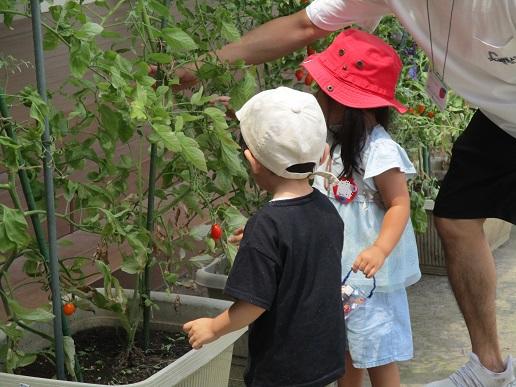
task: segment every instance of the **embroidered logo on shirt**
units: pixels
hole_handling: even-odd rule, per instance
[[[492,51],[489,51],[489,55],[488,59],[491,61],[502,63],[506,65],[512,64],[516,64],[516,55],[511,57],[499,57],[497,53]]]
[[[333,192],[335,197],[339,202],[343,204],[347,204],[353,200],[357,194],[358,190],[358,187],[354,181],[352,177],[348,178],[341,178],[337,184],[333,185]]]

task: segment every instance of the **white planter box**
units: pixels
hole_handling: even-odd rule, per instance
[[[225,256],[220,256],[208,265],[197,270],[195,276],[195,280],[196,284],[207,288],[209,297],[225,300],[229,298],[224,295],[223,291],[225,287],[228,276],[225,274],[228,263]],[[246,331],[235,343],[233,352],[235,356],[246,359],[248,356],[248,334]]]
[[[136,383],[120,385],[129,387],[198,387],[203,386],[226,387],[228,383],[233,349],[233,344],[248,328],[228,334],[198,350],[192,350],[171,364],[161,370],[146,380]],[[153,310],[152,327],[158,329],[174,331],[178,331],[185,322],[200,317],[215,316],[232,304],[228,301],[185,295],[168,294],[159,292],[152,292],[151,297],[160,308]],[[99,387],[104,385],[66,381],[52,380],[28,376],[0,373],[0,387]],[[97,309],[95,314],[78,310],[70,320],[70,326],[72,333],[89,328],[118,325],[116,317],[108,311]],[[24,340],[26,348],[39,349],[48,346],[48,342],[36,336],[27,334]],[[53,327],[46,325],[39,326],[50,334]],[[0,334],[0,344],[6,337]]]

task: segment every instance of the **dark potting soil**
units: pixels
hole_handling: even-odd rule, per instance
[[[82,370],[84,382],[111,385],[135,383],[146,379],[188,352],[191,348],[184,334],[164,331],[151,331],[149,349],[144,352],[141,334],[137,335],[135,345],[127,357],[125,354],[125,331],[120,328],[104,327],[102,328],[95,328],[79,332],[73,336],[75,342],[76,350]],[[47,378],[52,378],[55,374],[55,365],[44,356],[39,356],[36,362],[26,367],[16,370],[17,374]]]

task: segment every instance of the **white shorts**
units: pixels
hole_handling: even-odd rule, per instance
[[[399,361],[405,361],[413,358],[413,345],[409,311],[406,289],[405,288],[391,292],[382,293],[377,292],[361,307],[354,311],[346,321],[348,348],[355,368],[371,368]]]

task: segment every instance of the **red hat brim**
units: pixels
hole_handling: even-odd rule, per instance
[[[407,111],[407,107],[394,98],[389,99],[369,91],[365,91],[353,85],[353,84],[337,78],[331,74],[321,62],[318,56],[321,54],[314,54],[305,59],[301,64],[312,76],[319,86],[321,90],[325,92],[330,97],[343,105],[355,108],[372,108],[388,106],[395,108],[401,115]],[[332,86],[332,91],[328,91],[328,86]]]

